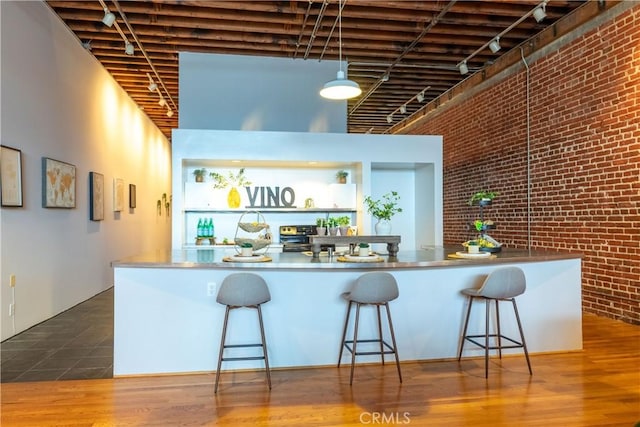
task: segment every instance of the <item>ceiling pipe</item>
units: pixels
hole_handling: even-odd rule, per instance
[[[328,5],[328,0],[324,0],[322,6],[315,23],[314,27],[312,31],[308,45],[303,58],[306,59],[308,58],[310,51],[317,35],[318,29],[323,18],[325,12]]]
[[[305,14],[296,45],[293,56],[295,59],[297,56],[298,50],[300,47],[308,19],[310,15],[311,8],[313,3],[313,0],[309,0],[308,2],[308,6],[306,11]]]

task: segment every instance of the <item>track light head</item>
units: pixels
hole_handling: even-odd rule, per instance
[[[466,75],[469,71],[466,61],[467,60],[465,60],[458,65],[459,71],[461,75]]]
[[[171,109],[170,107],[167,111],[166,115],[168,116],[166,117],[172,117],[174,114],[172,110]]]
[[[154,82],[150,82],[150,84],[148,86],[148,90],[151,92],[155,92],[157,89],[157,84]]]
[[[130,56],[134,55],[134,47],[129,41],[125,42],[125,53]]]
[[[163,107],[167,105],[165,99],[162,97],[160,97],[160,101],[159,99],[158,104],[161,106],[159,107]]]
[[[400,108],[400,113],[402,114],[406,114],[407,110],[407,108],[406,104],[403,104]]]
[[[540,23],[541,21],[545,19],[546,15],[545,7],[545,3],[542,3],[542,4],[535,8],[533,12],[533,16],[536,21],[536,22]]]
[[[420,103],[422,103],[424,101],[425,93],[423,90],[422,92],[418,93],[416,97],[417,101]]]
[[[388,123],[392,123],[393,119],[393,114],[389,114],[389,116],[388,114],[386,118],[387,122]]]
[[[381,79],[382,82],[386,82],[388,81],[390,77],[388,73],[387,73],[383,74],[383,75]]]
[[[116,18],[115,14],[114,14],[107,9],[105,9],[105,13],[103,18],[102,19],[102,23],[108,27],[112,27],[116,19]]]
[[[497,53],[501,48],[499,41],[499,37],[494,38],[489,44],[489,47],[492,52],[493,53]]]

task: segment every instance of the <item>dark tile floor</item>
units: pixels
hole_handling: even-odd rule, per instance
[[[56,380],[113,378],[113,287],[88,300],[7,340],[0,343],[0,382],[46,381]]]

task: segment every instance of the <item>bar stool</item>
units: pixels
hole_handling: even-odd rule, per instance
[[[395,279],[389,272],[370,272],[362,275],[356,280],[350,292],[343,293],[342,297],[349,302],[341,341],[340,352],[337,366],[340,367],[344,347],[350,351],[352,356],[351,360],[350,385],[353,381],[355,358],[359,355],[369,355],[380,354],[384,366],[384,354],[394,354],[399,378],[402,384],[402,378],[394,331],[388,302],[397,298],[399,294],[397,283]],[[372,305],[376,307],[379,339],[358,339],[359,318],[360,308],[364,305]],[[381,305],[386,308],[388,323],[392,344],[390,345],[383,339],[380,309]],[[346,335],[351,309],[354,303],[356,308],[353,340],[346,340]],[[378,351],[357,351],[357,345],[361,343],[379,343],[380,347]]]
[[[267,382],[270,390],[271,388],[271,382],[267,351],[262,314],[261,304],[270,301],[271,297],[266,283],[262,277],[256,274],[250,273],[234,273],[226,277],[221,284],[216,301],[221,304],[226,305],[222,334],[217,367],[214,393],[217,393],[222,361],[257,360],[265,360]],[[227,326],[230,310],[244,307],[249,308],[256,309],[258,314],[261,338],[261,343],[253,344],[242,344],[226,345]],[[262,356],[227,357],[223,357],[224,350],[230,348],[242,348],[245,347],[262,347]]]
[[[469,297],[469,304],[466,316],[458,354],[458,360],[460,362],[465,341],[469,341],[485,350],[485,378],[488,378],[488,368],[489,350],[498,350],[499,359],[502,355],[502,349],[515,348],[523,348],[530,375],[532,375],[532,371],[522,327],[516,303],[515,297],[524,293],[526,288],[526,279],[523,271],[517,267],[504,267],[495,270],[488,275],[480,288],[463,289],[461,293]],[[500,330],[499,301],[511,301],[512,303],[520,335],[520,341],[502,335]],[[467,331],[472,304],[475,298],[484,299],[486,308],[485,321],[485,330],[483,335],[467,335]],[[489,334],[490,301],[495,301],[497,334]],[[489,338],[497,338],[497,345],[489,345]],[[484,337],[484,342],[477,341],[476,339]],[[507,340],[510,344],[503,345],[503,340]]]

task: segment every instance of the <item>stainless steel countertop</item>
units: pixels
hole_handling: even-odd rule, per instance
[[[287,270],[294,269],[318,269],[322,270],[341,269],[399,269],[476,266],[489,264],[535,262],[582,258],[582,254],[574,252],[541,250],[531,251],[505,248],[493,258],[475,259],[452,259],[447,256],[463,249],[460,245],[440,247],[432,247],[414,251],[400,251],[395,260],[389,260],[387,255],[381,255],[383,262],[354,263],[354,262],[339,262],[335,254],[331,260],[324,252],[319,259],[312,259],[310,251],[308,255],[301,253],[266,253],[271,262],[225,262],[223,258],[236,253],[233,249],[208,248],[204,249],[188,249],[162,252],[158,251],[113,261],[111,265],[115,268],[197,268],[277,269]]]

